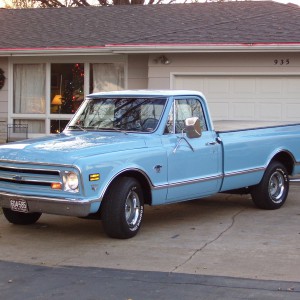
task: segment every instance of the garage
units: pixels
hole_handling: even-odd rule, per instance
[[[300,75],[215,75],[173,74],[172,79],[172,88],[177,89],[186,89],[199,90],[203,92],[208,102],[212,116],[214,120],[237,120],[260,121],[275,121],[300,122]]]

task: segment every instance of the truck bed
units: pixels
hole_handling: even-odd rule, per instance
[[[234,131],[253,129],[261,128],[266,127],[283,126],[292,125],[296,125],[296,123],[294,122],[273,121],[250,121],[230,120],[216,120],[218,121],[214,121],[214,125],[215,131],[219,132]],[[298,122],[297,125],[299,124]]]

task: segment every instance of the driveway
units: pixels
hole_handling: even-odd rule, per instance
[[[28,226],[17,226],[8,223],[1,213],[0,218],[0,261],[26,264],[34,266],[55,268],[62,267],[106,268],[127,271],[148,271],[171,275],[192,276],[190,275],[227,277],[285,282],[289,288],[289,282],[300,283],[300,203],[299,198],[300,184],[291,184],[288,201],[281,209],[273,211],[259,210],[253,206],[250,196],[230,195],[223,194],[195,201],[158,207],[146,207],[144,223],[138,235],[130,240],[117,240],[108,238],[102,230],[101,221],[47,215],[43,215],[37,224]],[[291,291],[300,295],[300,284],[291,286]]]

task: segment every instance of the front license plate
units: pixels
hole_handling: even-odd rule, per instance
[[[28,212],[28,206],[26,201],[21,199],[15,200],[11,199],[10,202],[10,204],[11,210],[21,212]]]

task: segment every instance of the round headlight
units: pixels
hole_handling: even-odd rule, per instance
[[[65,176],[65,189],[66,191],[70,190],[74,191],[78,191],[79,182],[77,174],[73,172],[68,172]]]

